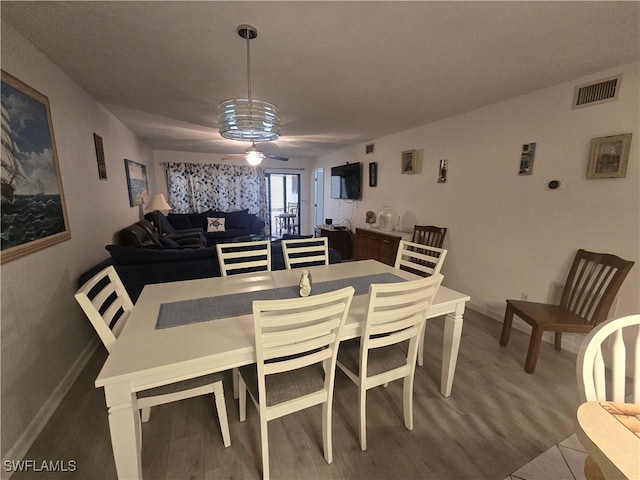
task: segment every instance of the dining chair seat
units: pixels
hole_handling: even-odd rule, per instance
[[[266,394],[266,404],[268,407],[283,403],[294,399],[320,391],[324,389],[324,371],[319,364],[315,364],[309,366],[281,374],[276,374],[270,375],[265,378]],[[254,364],[245,366],[239,368],[240,373],[243,377],[250,394],[259,401],[258,382],[257,366]]]
[[[406,360],[407,354],[406,345],[395,344],[370,350],[367,366],[367,376],[373,376],[401,367],[406,364]],[[338,360],[342,366],[346,368],[356,375],[359,375],[360,343],[360,339],[355,339],[341,343],[338,354]]]

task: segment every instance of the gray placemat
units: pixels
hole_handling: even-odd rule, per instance
[[[223,295],[161,304],[155,329],[163,329],[226,318],[250,314],[252,310],[252,304],[254,300],[270,300],[299,297],[299,285],[293,285],[273,289]],[[343,288],[347,286],[353,286],[355,290],[355,296],[368,294],[369,286],[376,283],[394,283],[406,280],[391,273],[382,273],[316,283],[312,283],[312,295],[325,293]]]

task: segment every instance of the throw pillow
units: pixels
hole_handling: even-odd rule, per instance
[[[208,217],[210,218],[207,218],[208,223],[207,228],[207,232],[224,232],[225,230],[225,218],[214,218]]]

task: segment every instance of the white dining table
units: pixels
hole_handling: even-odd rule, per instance
[[[161,304],[279,288],[298,284],[302,272],[296,269],[146,285],[143,290],[126,324],[95,382],[96,388],[104,388],[113,450],[118,479],[142,478],[141,449],[141,426],[136,401],[136,392],[212,373],[226,370],[255,362],[253,318],[251,314],[194,323],[156,330]],[[465,305],[470,299],[468,295],[440,286],[427,318],[445,315],[441,380],[441,394],[446,397],[451,394],[461,335]],[[365,260],[309,268],[314,283],[378,274],[389,273],[411,280],[417,276],[373,260]],[[361,332],[367,295],[360,295],[353,298],[341,340],[358,337]]]

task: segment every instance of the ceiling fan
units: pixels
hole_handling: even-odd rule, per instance
[[[244,154],[227,154],[222,157],[222,160],[237,159],[246,159],[250,165],[259,165],[263,159],[270,159],[284,161],[288,161],[288,158],[274,155],[269,155],[264,153],[258,149],[254,142],[252,142],[251,146],[247,147]]]

